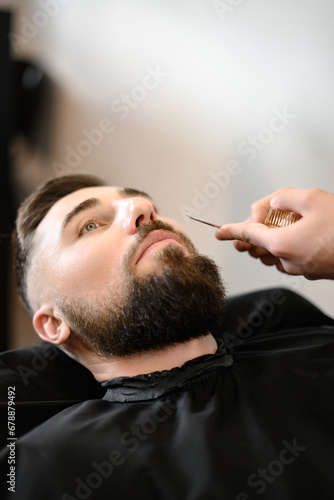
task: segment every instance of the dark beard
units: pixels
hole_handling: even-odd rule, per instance
[[[126,287],[126,298],[121,305],[109,304],[95,310],[81,300],[70,304],[63,302],[62,309],[75,333],[85,342],[91,345],[95,352],[102,356],[127,356],[160,349],[205,336],[210,332],[214,335],[221,325],[225,298],[225,289],[217,266],[210,258],[198,254],[190,243],[191,255],[186,255],[182,248],[171,246],[164,248],[157,257],[161,269],[143,277],[130,277]]]

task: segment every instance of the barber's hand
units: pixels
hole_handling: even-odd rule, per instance
[[[246,251],[254,257],[259,258],[265,265],[275,265],[281,271],[295,275],[303,275],[308,279],[318,279],[323,278],[334,279],[334,195],[319,189],[291,189],[283,188],[253,204],[251,210],[251,217],[242,223],[228,224],[217,230],[215,234],[218,240],[236,240],[233,245],[240,251]],[[302,215],[302,219],[289,226],[280,228],[270,228],[262,224],[270,208],[292,211]]]

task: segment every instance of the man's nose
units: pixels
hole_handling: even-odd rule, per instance
[[[141,224],[149,222],[158,219],[154,206],[150,200],[143,197],[132,197],[134,198],[125,199],[118,201],[118,212],[117,217],[122,225],[125,232],[131,235],[136,233]]]

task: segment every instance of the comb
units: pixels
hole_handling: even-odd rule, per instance
[[[281,209],[275,209],[271,208],[268,213],[264,222],[265,225],[269,227],[285,227],[295,223],[303,216],[294,212],[279,210]]]
[[[200,222],[204,224],[206,224],[216,228],[220,228],[221,226],[218,225],[207,221],[202,219],[197,218],[190,215],[186,214],[186,216],[193,220]]]

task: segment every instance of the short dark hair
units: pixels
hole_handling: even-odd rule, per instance
[[[34,237],[37,227],[53,205],[60,199],[69,194],[83,188],[90,187],[106,186],[105,182],[96,176],[80,174],[57,177],[52,179],[40,186],[27,198],[23,202],[19,208],[15,226],[12,236],[12,248],[15,279],[19,295],[23,303],[32,316],[33,310],[27,294],[27,276],[31,258]]]

